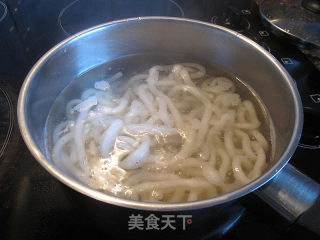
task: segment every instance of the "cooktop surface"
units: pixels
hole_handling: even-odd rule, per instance
[[[320,126],[320,86],[319,59],[314,51],[299,48],[274,35],[261,21],[258,5],[255,1],[245,0],[238,1],[190,0],[162,0],[148,1],[144,0],[132,1],[98,0],[90,2],[83,0],[69,0],[40,2],[35,0],[25,1],[18,0],[10,1],[1,0],[0,5],[0,30],[3,34],[0,38],[0,205],[0,229],[1,239],[7,240],[16,239],[41,239],[102,238],[118,239],[144,237],[147,233],[151,238],[164,237],[171,238],[175,237],[207,239],[320,239],[320,237],[300,226],[288,222],[253,193],[243,198],[229,211],[217,226],[207,220],[206,214],[200,211],[203,221],[197,223],[199,212],[194,212],[194,216],[155,213],[135,211],[117,207],[109,209],[110,220],[102,223],[90,217],[84,200],[78,194],[66,187],[45,171],[30,153],[21,138],[16,117],[16,108],[19,91],[24,78],[37,59],[58,42],[77,32],[97,24],[123,18],[145,16],[169,16],[191,18],[227,27],[248,37],[262,46],[277,58],[295,80],[302,99],[305,117],[303,132],[300,143],[290,162],[294,166],[314,180],[320,183],[320,176],[318,172],[320,168]],[[137,228],[130,230],[134,221],[150,219],[152,214],[165,224],[169,215],[174,218],[175,228],[160,229],[155,232]],[[147,228],[144,224],[141,228]]]

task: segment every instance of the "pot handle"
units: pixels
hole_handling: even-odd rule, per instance
[[[320,235],[320,185],[299,171],[288,163],[276,176],[263,186],[256,191],[255,192],[258,196],[288,220],[291,222],[296,222],[319,235]]]

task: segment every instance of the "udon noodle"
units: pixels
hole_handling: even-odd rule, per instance
[[[89,186],[118,196],[141,201],[162,201],[169,202],[192,201],[211,197],[231,191],[244,185],[259,177],[267,166],[266,155],[270,144],[259,130],[260,124],[254,105],[251,101],[242,99],[236,92],[235,84],[227,77],[208,77],[203,66],[193,63],[184,63],[165,66],[154,66],[145,73],[134,75],[121,89],[111,89],[110,84],[123,76],[121,71],[106,81],[97,81],[92,88],[85,90],[79,99],[71,99],[66,106],[66,120],[57,125],[53,132],[53,140],[52,159],[57,166]]]

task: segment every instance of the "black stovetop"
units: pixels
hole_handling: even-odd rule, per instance
[[[158,0],[154,1],[138,0],[115,1],[99,0],[89,3],[83,0],[67,0],[42,2],[34,0],[27,1],[15,0],[10,2],[2,0],[0,4],[0,35],[0,181],[0,239],[37,239],[108,238],[114,237],[112,224],[107,222],[103,231],[79,209],[76,203],[69,195],[70,190],[63,185],[45,171],[31,155],[23,142],[19,132],[16,116],[16,106],[19,90],[25,76],[35,61],[51,47],[69,35],[93,25],[121,18],[152,15],[161,15],[191,18],[223,25],[239,32],[257,42],[273,54],[284,66],[295,80],[301,95],[305,112],[304,132],[300,144],[292,158],[291,163],[316,181],[320,182],[318,171],[320,167],[320,128],[317,124],[320,119],[320,92],[319,71],[299,49],[274,36],[261,23],[256,2],[248,0],[235,1],[193,0]],[[236,217],[223,227],[219,236],[226,239],[320,239],[320,237],[297,225],[289,223],[263,202],[254,194],[250,194],[238,202]],[[196,230],[208,239],[213,239],[208,223],[205,228]],[[128,211],[119,210],[118,214],[128,219]],[[127,231],[117,239],[128,238]],[[173,236],[169,232],[168,237]],[[131,231],[130,236],[134,238]]]

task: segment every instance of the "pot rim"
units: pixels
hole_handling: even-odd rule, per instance
[[[37,61],[26,77],[19,94],[17,109],[18,122],[21,134],[29,150],[36,159],[50,174],[63,183],[75,190],[87,196],[103,202],[123,207],[144,210],[164,211],[191,210],[222,204],[239,198],[255,190],[263,185],[273,178],[287,163],[297,147],[301,134],[303,123],[303,115],[301,99],[294,81],[277,59],[262,47],[253,41],[239,33],[217,25],[196,20],[184,18],[170,17],[161,17],[145,17],[131,18],[114,21],[98,25],[82,31],[73,35],[59,43],[52,48]],[[107,194],[91,188],[70,177],[58,168],[41,153],[30,135],[26,122],[25,102],[28,94],[28,90],[33,77],[46,61],[62,47],[77,38],[82,37],[91,32],[99,30],[103,28],[126,22],[138,22],[140,21],[167,21],[184,22],[194,24],[198,24],[202,26],[219,29],[232,35],[242,41],[246,42],[266,57],[279,71],[287,83],[292,96],[295,107],[294,114],[296,119],[289,144],[280,158],[269,170],[253,181],[231,192],[211,198],[190,202],[168,203],[146,202],[132,200],[121,198]]]

